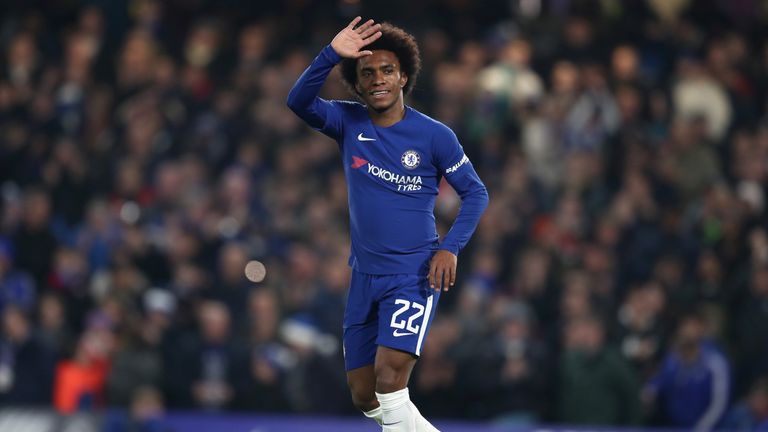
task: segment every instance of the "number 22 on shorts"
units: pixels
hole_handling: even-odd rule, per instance
[[[393,336],[397,337],[417,334],[421,326],[413,324],[415,320],[421,317],[425,311],[425,307],[421,304],[403,299],[395,299],[395,305],[402,305],[392,316],[390,326],[395,329],[393,332]],[[398,317],[409,309],[416,309],[416,312],[411,315],[407,320],[403,319],[398,320]],[[403,332],[397,330],[407,330]]]

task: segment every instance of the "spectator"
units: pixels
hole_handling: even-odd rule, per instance
[[[505,123],[505,118],[521,106],[529,102],[540,98],[543,92],[543,84],[541,79],[530,66],[531,58],[531,49],[530,42],[521,38],[517,38],[508,42],[501,48],[497,61],[479,71],[476,80],[476,84],[478,91],[473,129],[480,135],[495,134],[502,132],[497,128]]]
[[[143,315],[137,319],[130,316],[122,333],[118,336],[111,366],[107,379],[106,390],[106,397],[108,405],[121,407],[128,406],[135,393],[142,387],[159,387],[162,381],[162,355],[161,345],[165,341],[164,336],[170,324],[170,318],[176,310],[175,298],[168,292],[158,288],[153,288],[146,291],[143,296]]]
[[[70,321],[66,315],[66,308],[60,297],[51,293],[47,293],[40,297],[38,312],[38,317],[39,321],[36,333],[41,343],[43,344],[55,355],[56,359],[61,358],[69,347],[74,345],[75,340],[75,336],[72,331]]]
[[[129,412],[127,417],[121,412],[114,412],[109,414],[105,420],[101,432],[168,432],[171,430],[164,420],[164,404],[160,391],[154,387],[142,386],[137,389],[133,394]]]
[[[559,420],[563,422],[596,425],[638,425],[642,419],[638,384],[634,372],[623,358],[605,344],[604,325],[596,318],[588,316],[574,319],[566,324],[564,353],[559,366],[559,392],[558,396],[559,408]]]
[[[0,237],[0,311],[4,305],[11,304],[21,307],[26,310],[32,309],[36,301],[36,289],[34,281],[29,276],[26,272],[15,270],[13,267],[13,246],[9,240]]]
[[[245,319],[245,315],[250,285],[245,277],[244,269],[248,261],[248,253],[244,245],[232,242],[223,245],[219,251],[218,264],[216,275],[217,277],[209,289],[204,295],[209,298],[219,301],[226,305],[233,320],[238,323]]]
[[[207,301],[200,304],[197,312],[198,332],[174,341],[174,348],[170,350],[164,367],[168,374],[166,379],[168,395],[174,407],[189,408],[194,407],[207,410],[221,410],[231,406],[235,398],[235,384],[240,377],[246,376],[242,363],[242,356],[230,339],[231,315],[224,304],[214,301]]]
[[[80,338],[70,359],[61,361],[57,364],[53,393],[53,404],[59,412],[69,414],[79,411],[90,411],[104,406],[104,393],[112,346],[112,336],[109,330],[101,328],[93,328],[86,331]]]
[[[288,394],[293,409],[299,411],[335,413],[347,412],[350,410],[347,398],[340,390],[344,387],[343,372],[333,366],[342,360],[342,354],[341,343],[331,335],[320,332],[311,318],[298,315],[291,318],[284,320],[280,327],[279,332],[281,338],[292,352],[295,360],[291,373],[287,378]]]
[[[532,315],[525,305],[512,303],[508,305],[501,318],[492,354],[495,362],[494,367],[496,387],[492,400],[497,406],[498,413],[509,417],[516,416],[522,421],[538,422],[549,413],[550,405],[548,401],[551,395],[548,390],[551,385],[546,371],[551,367],[549,355],[544,344],[535,337],[535,329]]]
[[[248,369],[250,373],[245,380],[239,380],[242,392],[237,402],[239,409],[273,412],[280,412],[287,411],[291,408],[289,400],[285,394],[288,375],[295,364],[297,358],[284,343],[278,338],[278,327],[281,320],[279,303],[277,297],[271,289],[259,289],[252,291],[249,297],[248,310],[249,326],[246,332],[248,336],[250,353]]]
[[[728,430],[735,431],[752,431],[763,432],[768,430],[768,378],[762,377],[755,381],[746,397],[730,409],[723,422],[722,427]]]
[[[727,407],[730,390],[730,373],[728,361],[717,347],[707,336],[703,319],[696,315],[688,315],[681,318],[675,334],[674,347],[665,357],[658,372],[647,385],[644,394],[647,401],[655,401],[665,424],[701,431],[713,430],[721,420]]]
[[[727,99],[727,95],[721,84],[711,78],[703,64],[692,58],[684,58],[679,61],[677,68],[679,78],[672,91],[674,104],[676,109],[676,117],[684,119],[700,118],[705,130],[704,138],[716,143],[721,140],[730,124],[733,109]]]
[[[2,311],[2,338],[0,338],[0,404],[28,406],[45,406],[51,403],[51,393],[53,382],[53,371],[56,358],[54,352],[38,339],[33,332],[32,324],[29,318],[22,309],[13,305],[6,305]]]
[[[592,151],[600,150],[611,134],[615,133],[620,124],[619,111],[614,96],[609,90],[606,75],[602,68],[596,64],[588,64],[582,70],[584,89],[580,96],[578,96],[565,119],[565,144],[568,150],[577,151],[581,150]]]
[[[618,344],[624,357],[630,361],[641,378],[645,379],[649,378],[662,353],[662,349],[666,341],[663,310],[665,306],[666,298],[661,287],[656,282],[649,282],[630,291],[627,295],[618,313]]]
[[[768,373],[768,344],[765,343],[768,338],[768,266],[764,264],[753,266],[748,282],[749,292],[740,305],[736,308],[734,323],[737,329],[734,340],[738,349],[738,372],[739,384],[746,385],[753,382],[760,376]]]
[[[41,189],[32,189],[25,194],[23,219],[21,225],[15,233],[12,239],[14,246],[14,258],[15,266],[20,270],[28,272],[35,280],[38,286],[45,286],[53,263],[53,255],[56,249],[57,241],[50,228],[51,206],[49,193]]]
[[[663,146],[661,150],[665,156],[665,164],[661,168],[671,170],[671,180],[683,198],[689,200],[701,195],[705,190],[713,185],[721,176],[720,168],[715,151],[708,142],[702,130],[704,118],[700,117],[680,117],[671,124],[670,141]]]

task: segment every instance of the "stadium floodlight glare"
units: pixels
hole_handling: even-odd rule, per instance
[[[266,275],[266,268],[262,262],[254,260],[247,263],[245,267],[245,274],[247,279],[252,282],[257,283],[263,281]]]

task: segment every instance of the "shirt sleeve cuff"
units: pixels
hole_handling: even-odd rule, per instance
[[[338,64],[342,59],[342,57],[334,50],[330,44],[325,46],[322,52],[326,57],[328,60],[335,64]]]
[[[459,248],[453,245],[449,244],[441,244],[438,248],[438,250],[445,250],[452,253],[453,255],[458,256],[459,252]]]

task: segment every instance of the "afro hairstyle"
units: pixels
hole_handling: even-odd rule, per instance
[[[403,89],[403,95],[409,94],[416,82],[421,66],[421,59],[419,49],[415,39],[412,35],[404,30],[389,23],[383,22],[380,30],[382,34],[380,38],[365,47],[366,50],[385,50],[393,52],[400,63],[401,71],[406,75],[408,79]],[[346,88],[354,95],[359,96],[355,86],[357,82],[357,67],[358,59],[354,58],[344,58],[341,63],[341,69],[342,81]]]

